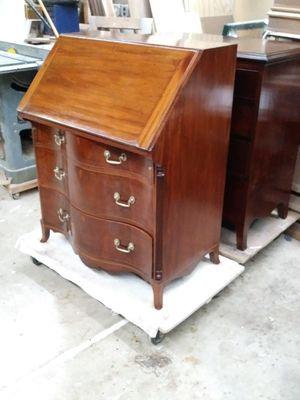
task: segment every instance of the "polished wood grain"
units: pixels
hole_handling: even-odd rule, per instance
[[[33,82],[33,87],[29,89],[21,103],[19,108],[23,116],[29,115],[39,122],[46,121],[50,118],[59,124],[127,143],[147,149],[151,146],[152,139],[160,128],[165,116],[185,78],[189,65],[194,63],[195,52],[177,49],[163,49],[159,47],[137,46],[130,46],[119,43],[90,41],[87,47],[87,42],[82,39],[67,37],[60,37],[49,56],[50,62],[41,71],[37,79],[38,85]],[[144,83],[147,75],[147,84]],[[63,102],[64,108],[60,108]]]
[[[126,176],[138,175],[137,178],[141,180],[140,176],[145,177],[148,182],[152,184],[153,182],[153,164],[152,160],[145,157],[124,151],[119,148],[108,146],[90,139],[87,139],[77,135],[74,135],[70,132],[66,132],[67,152],[68,158],[72,159],[90,168],[109,174],[125,175]],[[124,153],[126,156],[126,160],[120,164],[109,164],[106,160],[104,154],[108,150],[111,155],[110,160],[114,161],[118,161],[120,156]]]
[[[55,142],[55,135],[56,135],[63,131],[61,131],[52,127],[44,125],[42,127],[39,125],[35,125],[36,129],[34,129],[34,137],[35,145],[37,146],[41,146],[44,148],[46,147],[55,150],[59,150],[58,146]]]
[[[68,236],[70,229],[69,221],[63,222],[59,219],[58,212],[60,209],[69,214],[70,212],[68,199],[62,194],[56,191],[46,188],[40,186],[39,189],[40,198],[41,202],[42,220],[41,222],[44,230],[46,229],[48,230],[50,229],[56,232],[60,232]]]
[[[75,250],[86,262],[89,266],[103,268],[113,272],[127,271],[134,272],[151,283],[152,261],[152,237],[143,231],[131,225],[94,217],[86,214],[71,206],[70,212],[70,216],[72,235],[72,243]],[[126,248],[130,242],[134,245],[134,250],[128,254],[117,250],[113,240],[120,239],[120,248]]]
[[[77,208],[89,214],[109,219],[114,219],[137,226],[153,234],[153,228],[154,224],[153,215],[154,210],[153,199],[153,184],[146,183],[139,179],[115,175],[110,175],[93,171],[92,169],[85,169],[70,160],[68,162],[68,180],[73,183],[69,188],[69,193],[73,203]],[[117,192],[120,196],[119,202],[119,206],[114,196]],[[128,204],[129,198],[134,198],[133,202]]]
[[[65,159],[60,152],[57,152],[46,147],[44,148],[36,145],[36,154],[37,166],[39,173],[39,185],[48,188],[53,189],[66,194],[66,186],[68,177],[66,175],[67,168]]]
[[[212,260],[218,263],[218,249],[220,236],[226,168],[230,125],[230,117],[233,93],[234,70],[236,54],[236,48],[222,48],[217,52],[209,50],[202,54],[201,61],[193,72],[188,83],[176,103],[160,140],[154,150],[154,159],[156,164],[163,166],[165,173],[165,184],[167,188],[164,192],[163,235],[163,280],[167,281],[185,274],[193,269],[205,253],[212,253]],[[220,69],[221,62],[224,68]]]
[[[168,48],[164,45],[137,44],[70,37],[61,37],[50,56],[50,60],[43,69],[19,107],[20,115],[33,122],[35,129],[35,143],[42,210],[42,241],[48,240],[50,229],[64,233],[81,259],[89,266],[113,272],[128,271],[135,273],[152,285],[155,309],[163,307],[163,290],[169,282],[190,272],[207,253],[214,264],[219,263],[219,246],[234,80],[236,53],[236,45],[217,43],[191,49]]]

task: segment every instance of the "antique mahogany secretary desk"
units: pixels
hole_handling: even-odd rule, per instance
[[[242,250],[246,249],[248,229],[255,219],[268,216],[276,207],[280,218],[285,218],[287,214],[298,145],[300,141],[300,47],[298,42],[266,40],[249,38],[233,39],[210,35],[187,34],[175,35],[132,36],[125,39],[124,35],[101,33],[103,39],[109,37],[117,41],[130,40],[138,42],[158,43],[185,49],[198,48],[204,41],[234,43],[238,45],[236,74],[230,138],[230,143],[223,217],[224,223],[228,223],[236,229],[237,239],[237,247]],[[218,67],[225,72],[226,66],[221,63]]]
[[[19,106],[20,116],[33,122],[34,136],[42,214],[42,241],[47,241],[51,230],[65,234],[75,251],[88,266],[104,269],[111,272],[128,271],[135,273],[152,284],[154,292],[154,304],[157,309],[162,307],[163,288],[170,281],[190,272],[207,252],[213,262],[218,263],[218,247],[220,235],[235,69],[236,45],[203,41],[194,49],[172,48],[167,45],[123,43],[99,39],[95,33],[96,38],[61,36]]]

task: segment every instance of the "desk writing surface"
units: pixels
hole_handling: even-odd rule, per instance
[[[23,116],[30,115],[41,121],[47,121],[77,129],[125,143],[145,149],[150,145],[177,93],[183,83],[186,72],[197,56],[196,52],[191,50],[174,49],[121,43],[90,40],[84,40],[74,37],[60,37],[37,78],[25,96],[19,108]]]

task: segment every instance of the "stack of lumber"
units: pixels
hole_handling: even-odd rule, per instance
[[[184,0],[185,8],[189,11],[193,11],[197,13],[201,18],[209,17],[230,16],[234,15],[235,1],[233,0],[213,0],[215,1],[209,0]]]
[[[213,34],[221,35],[223,31],[224,25],[228,23],[234,22],[233,14],[235,1],[233,0],[213,0],[215,1],[207,0],[184,0],[185,10],[195,15],[200,18],[200,22],[202,33]]]
[[[129,30],[139,33],[150,34],[153,30],[153,21],[150,7],[149,0],[128,0],[127,2],[130,12],[130,17],[118,17],[115,12],[114,3],[112,0],[88,0],[90,10],[89,23],[91,30],[104,29],[109,29],[118,30],[122,29]]]
[[[200,20],[199,15],[192,11],[190,11],[188,5],[187,6],[183,0],[149,0],[150,5],[154,20],[155,28],[156,32],[163,33],[202,33],[201,24]]]
[[[186,0],[130,0],[122,1],[122,4],[128,4],[130,16],[129,18],[121,17],[116,17],[112,0],[88,0],[90,11],[89,23],[92,30],[101,28],[108,29],[131,29],[138,33],[151,33],[154,31],[161,33],[189,33],[193,32],[200,33],[202,32],[200,19],[198,14],[194,10],[190,10],[190,6],[186,6]]]
[[[275,0],[274,5],[268,13],[269,17],[269,31],[274,32],[284,33],[293,37],[300,37],[300,0]]]
[[[113,5],[113,1],[111,0],[89,0],[89,4],[91,12],[92,15],[101,16],[107,16],[111,17],[115,16],[114,6]]]

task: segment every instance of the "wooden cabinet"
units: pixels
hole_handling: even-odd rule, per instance
[[[225,222],[236,227],[238,249],[243,250],[247,248],[247,231],[255,219],[268,216],[274,208],[278,209],[279,217],[285,218],[287,214],[298,145],[300,141],[300,46],[293,42],[267,41],[252,39],[241,39],[238,44],[238,54],[236,78],[235,83],[230,145],[223,218]]]
[[[191,50],[151,44],[131,44],[96,38],[64,36],[60,37],[19,107],[20,116],[33,122],[42,218],[43,242],[49,239],[50,230],[63,233],[86,265],[111,272],[126,271],[135,273],[153,286],[155,308],[161,308],[163,289],[167,283],[190,272],[207,253],[214,263],[218,263],[218,250],[220,235],[234,78],[236,53],[236,46],[206,41]]]

